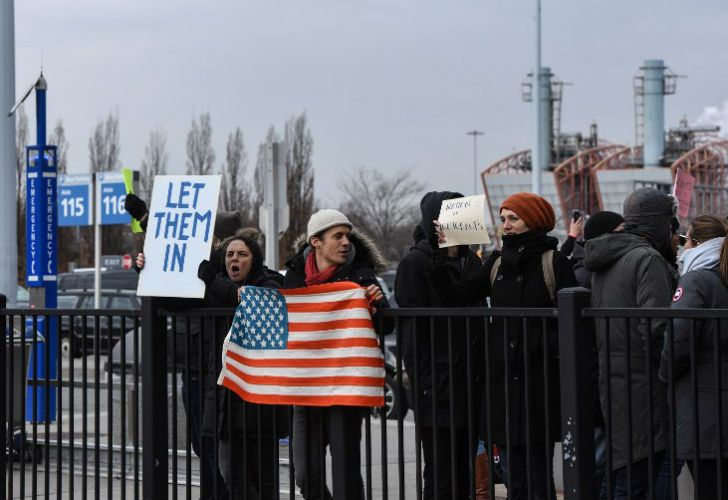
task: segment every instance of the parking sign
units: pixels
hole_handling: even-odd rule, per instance
[[[91,175],[63,175],[59,177],[58,192],[58,226],[86,226],[93,224],[92,211],[92,180]]]
[[[128,224],[132,221],[130,215],[126,212],[124,207],[126,195],[126,190],[122,173],[115,172],[101,172],[96,174],[97,215],[101,225],[122,224]]]

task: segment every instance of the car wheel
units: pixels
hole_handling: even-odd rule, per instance
[[[73,350],[73,344],[72,346],[71,338],[67,336],[61,337],[61,344],[60,346],[63,359],[67,360],[72,357],[76,358],[80,356],[80,352],[77,348]]]
[[[380,407],[372,408],[372,415],[376,418],[380,418],[383,409],[387,419],[396,419],[400,417],[406,415],[407,409],[404,391],[397,383],[396,377],[393,374],[387,373],[385,378],[384,407]]]

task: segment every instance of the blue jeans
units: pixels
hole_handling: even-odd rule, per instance
[[[647,458],[632,463],[631,467],[632,471],[631,496],[629,494],[629,489],[627,479],[628,468],[625,466],[615,470],[613,496],[614,500],[637,500],[646,499],[651,485],[653,490],[655,486],[657,477],[662,467],[664,452],[660,452],[653,455],[654,470],[653,477],[649,477],[649,467]]]

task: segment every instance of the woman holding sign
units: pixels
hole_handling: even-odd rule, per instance
[[[487,433],[488,439],[499,446],[507,471],[506,485],[511,500],[530,498],[537,500],[555,498],[551,461],[554,443],[560,438],[558,337],[556,320],[540,318],[509,320],[493,317],[489,328],[486,391],[490,425]],[[453,277],[443,251],[433,252],[430,274],[445,305],[469,303],[489,297],[491,307],[527,308],[555,307],[556,293],[561,288],[577,286],[570,261],[557,250],[558,240],[547,235],[555,226],[555,214],[549,202],[540,196],[525,192],[509,196],[500,207],[500,217],[503,228],[503,248],[499,257],[489,259],[477,275],[458,280]],[[440,244],[445,239],[438,222],[434,220]]]

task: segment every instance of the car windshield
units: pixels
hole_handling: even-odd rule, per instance
[[[73,295],[59,295],[57,301],[57,307],[60,309],[70,309],[75,307],[77,299],[77,296]]]

